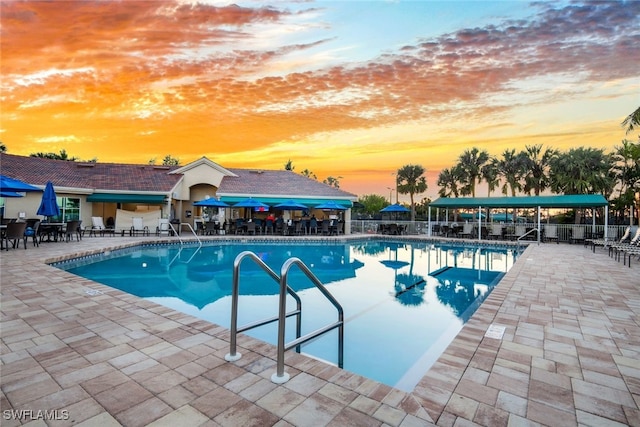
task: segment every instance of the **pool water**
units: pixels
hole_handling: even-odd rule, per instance
[[[75,274],[225,327],[230,325],[233,263],[238,254],[248,250],[255,253],[278,274],[283,263],[290,257],[298,257],[308,266],[344,308],[344,369],[406,391],[411,391],[449,344],[506,271],[513,265],[517,254],[512,248],[496,246],[485,247],[418,241],[369,240],[360,241],[300,243],[239,243],[231,241],[202,246],[150,245],[114,251],[94,258],[63,262],[55,265]],[[245,258],[241,265],[238,326],[277,315],[279,285],[253,262]],[[336,310],[297,268],[293,267],[289,275],[289,284],[302,298],[302,336],[337,320]],[[334,364],[338,364],[338,331],[334,330],[302,346],[302,352]],[[277,341],[277,323],[247,331],[248,335],[275,345]],[[295,339],[295,318],[288,318],[286,342]],[[296,307],[292,298],[288,297],[288,311]]]

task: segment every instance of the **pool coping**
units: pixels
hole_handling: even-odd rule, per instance
[[[286,365],[294,383],[318,380],[323,384],[321,395],[326,397],[327,388],[337,387],[342,391],[356,394],[342,410],[355,418],[393,425],[429,425],[435,421],[446,426],[445,420],[473,419],[466,407],[469,397],[459,395],[458,388],[465,380],[464,375],[478,369],[476,356],[485,352],[499,353],[502,341],[483,336],[497,318],[505,299],[518,279],[527,268],[531,250],[540,252],[536,244],[526,249],[440,357],[410,394],[343,371],[302,355],[287,353]],[[146,302],[114,289],[85,279],[80,280],[62,270],[52,282],[64,286],[81,301],[91,298],[120,307],[128,306],[162,318],[169,323],[178,323],[177,329],[188,329],[196,335],[203,334],[215,338],[216,346],[228,341],[228,330]],[[34,261],[45,264],[75,257],[79,254],[89,255],[119,248],[172,240],[166,239],[116,239],[103,237],[95,239],[97,246],[76,251],[70,246],[63,253],[49,254],[33,258],[26,265],[26,274]],[[3,302],[3,319],[21,316],[11,310],[27,287],[35,285],[23,275],[11,270],[7,262],[16,255],[17,250],[2,255],[3,267],[3,301],[9,301],[8,309]],[[264,376],[275,363],[273,346],[243,336],[238,343],[253,356],[235,364],[247,372]],[[17,361],[11,356],[20,351],[11,351],[16,341],[7,346],[3,332],[3,368]],[[341,241],[374,237],[369,235],[356,235],[321,239]],[[392,239],[427,240],[452,240],[415,236],[393,236]],[[508,327],[505,341],[514,339],[513,324],[500,319]],[[3,408],[10,403],[4,389],[10,389],[3,374]],[[88,286],[104,293],[94,296],[82,295]],[[16,286],[14,294],[7,300],[5,293],[7,286]],[[215,354],[221,357],[227,348],[216,348]],[[306,397],[320,399],[315,390]],[[7,275],[18,283],[4,283]],[[282,421],[289,421],[286,416],[275,414]],[[517,414],[521,419],[530,419],[524,414]],[[161,336],[167,331],[155,332]],[[149,332],[158,328],[148,327]],[[454,242],[465,242],[461,238]],[[117,418],[121,413],[111,415]],[[248,237],[238,237],[242,241]]]

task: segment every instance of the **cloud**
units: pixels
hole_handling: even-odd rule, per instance
[[[612,81],[630,81],[638,78],[637,47],[640,43],[640,2],[535,3],[530,18],[498,21],[433,37],[417,36],[395,50],[373,53],[367,61],[349,61],[349,55],[359,49],[352,39],[346,41],[329,19],[330,3],[319,9],[312,3],[275,3],[274,7],[226,5],[216,2],[135,1],[69,1],[62,8],[55,2],[10,2],[3,4],[1,49],[3,58],[3,116],[27,129],[28,116],[15,113],[26,110],[39,119],[38,136],[46,141],[48,131],[55,134],[63,116],[85,135],[123,139],[122,144],[131,144],[131,139],[153,132],[154,150],[170,152],[179,140],[188,140],[180,150],[198,157],[206,151],[230,160],[234,153],[252,154],[275,163],[283,144],[303,158],[306,154],[300,147],[311,146],[318,162],[325,162],[334,147],[354,146],[354,154],[379,160],[388,149],[406,155],[405,149],[397,150],[392,144],[418,150],[436,140],[468,143],[466,129],[503,129],[501,136],[518,128],[522,112],[540,106],[584,99],[593,90]],[[387,139],[374,138],[369,145],[358,142],[367,134],[382,135]],[[534,128],[535,119],[522,121]],[[58,118],[58,124],[45,118]]]

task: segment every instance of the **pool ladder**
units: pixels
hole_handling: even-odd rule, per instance
[[[284,370],[284,352],[296,346],[296,351],[300,353],[300,345],[334,329],[338,328],[338,367],[343,368],[344,315],[342,307],[321,282],[299,258],[292,257],[283,262],[280,277],[254,253],[249,251],[244,251],[238,255],[234,261],[231,318],[230,352],[224,358],[228,361],[235,361],[240,359],[241,355],[237,350],[237,334],[264,325],[277,321],[278,325],[277,363],[276,373],[271,376],[271,381],[278,384],[287,382],[290,376]],[[268,274],[272,279],[278,283],[280,288],[279,297],[279,312],[276,316],[253,322],[238,328],[237,324],[240,268],[242,261],[246,258],[252,260]],[[290,270],[295,264],[321,292],[336,309],[338,314],[338,320],[301,337],[301,325],[302,301],[295,291],[288,284],[288,275]],[[285,344],[285,327],[286,317],[296,316],[296,339]],[[296,302],[296,309],[288,312],[286,310],[286,299],[288,293]]]
[[[191,230],[189,231],[193,234],[201,247],[202,243],[197,234],[191,225],[192,224],[186,223],[182,223],[178,224],[178,225],[180,232],[185,224]],[[173,224],[169,222],[169,226],[173,233],[173,235],[177,236],[177,237],[180,242],[181,246],[185,243],[180,236],[180,233],[175,228]]]

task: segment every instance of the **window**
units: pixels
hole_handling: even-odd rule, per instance
[[[80,198],[61,197],[57,197],[58,205],[60,209],[60,215],[58,216],[48,218],[50,222],[65,222],[73,220],[80,220]]]

